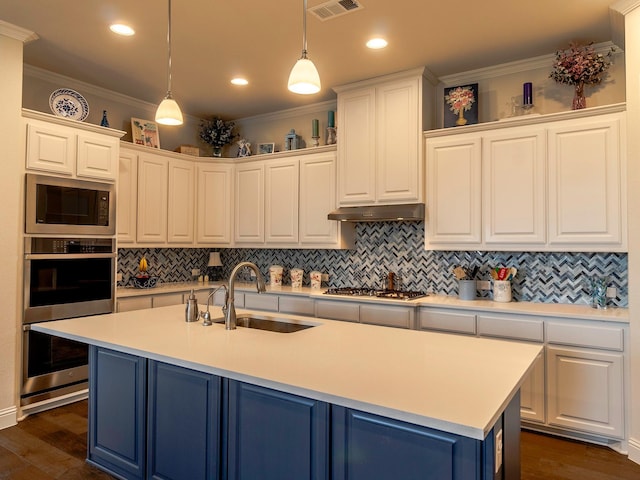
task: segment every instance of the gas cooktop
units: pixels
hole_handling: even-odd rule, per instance
[[[427,296],[425,292],[415,291],[395,290],[383,289],[352,287],[341,287],[337,288],[330,288],[324,293],[330,295],[357,296],[363,296],[403,300],[411,300]]]

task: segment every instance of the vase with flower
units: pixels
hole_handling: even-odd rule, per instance
[[[222,150],[224,146],[232,143],[239,134],[232,132],[236,124],[232,121],[225,121],[216,116],[209,119],[202,119],[200,125],[200,139],[205,143],[212,147],[214,157],[222,157]]]
[[[605,55],[596,52],[591,43],[587,45],[579,45],[571,42],[569,49],[561,51],[557,51],[553,65],[553,69],[549,76],[557,82],[574,86],[574,96],[572,104],[572,110],[582,109],[586,107],[586,101],[584,93],[584,89],[586,85],[593,85],[600,84],[612,63],[612,57],[615,50],[612,46],[609,52]]]

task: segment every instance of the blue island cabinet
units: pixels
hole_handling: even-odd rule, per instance
[[[218,480],[220,467],[221,403],[222,378],[217,376],[156,361],[149,361],[148,397],[147,456],[147,478],[157,480]]]
[[[227,455],[228,463],[226,469],[227,480],[329,480],[329,405],[323,402],[246,383],[228,380],[228,404]]]
[[[132,479],[145,479],[146,374],[147,360],[144,358],[106,349],[90,346],[88,442],[88,462],[94,464],[119,478]]]

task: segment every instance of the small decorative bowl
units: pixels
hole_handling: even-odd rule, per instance
[[[153,288],[157,286],[158,281],[158,277],[150,276],[142,277],[136,276],[131,278],[134,287],[143,289],[148,288]]]

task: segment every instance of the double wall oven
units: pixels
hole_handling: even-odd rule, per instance
[[[113,185],[39,175],[26,174],[23,304],[23,348],[21,405],[28,405],[55,397],[87,388],[88,374],[88,348],[85,344],[33,331],[29,326],[34,323],[114,312],[116,257],[115,239],[114,194]]]

